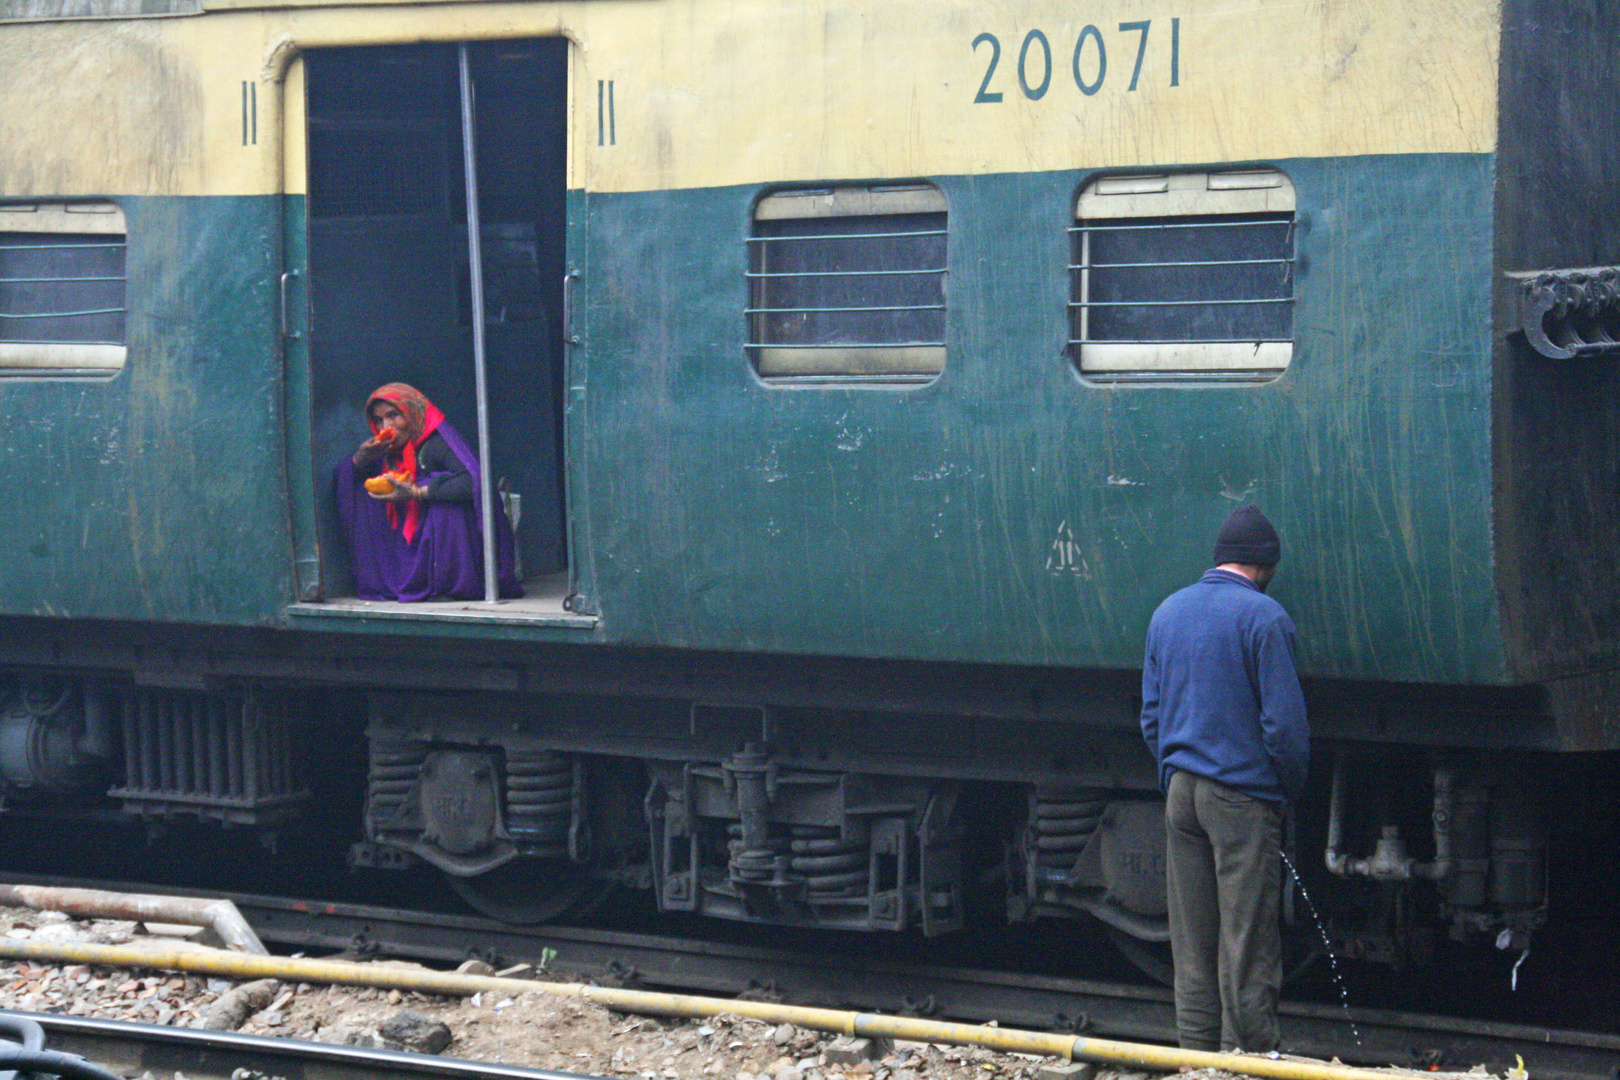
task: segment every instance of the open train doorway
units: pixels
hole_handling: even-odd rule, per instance
[[[568,566],[563,467],[563,280],[565,271],[568,42],[560,38],[313,49],[304,56],[307,181],[308,356],[314,508],[321,599],[331,602],[355,595],[355,577],[334,494],[333,467],[370,434],[363,410],[370,391],[388,382],[404,382],[420,390],[485,460],[493,501],[507,508],[514,525],[516,559],[530,607],[554,602],[560,612]],[[474,146],[471,178],[463,148]]]

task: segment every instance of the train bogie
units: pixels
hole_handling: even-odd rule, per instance
[[[783,769],[758,747],[751,745],[716,765],[655,766],[647,805],[652,834],[654,879],[661,908],[761,921],[868,930],[901,930],[919,926],[928,936],[959,929],[963,923],[960,796],[956,784],[822,771]]]

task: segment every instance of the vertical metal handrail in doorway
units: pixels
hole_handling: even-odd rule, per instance
[[[489,412],[487,391],[481,234],[477,177],[473,87],[468,46],[465,42],[459,44],[460,103],[465,176],[471,303],[471,320],[473,335],[480,477],[480,497],[485,600],[492,603],[498,599],[498,552],[496,546],[490,454]]]

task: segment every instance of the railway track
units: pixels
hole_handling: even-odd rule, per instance
[[[191,1080],[415,1080],[429,1076],[445,1080],[594,1080],[576,1074],[376,1049],[62,1015],[9,1012],[0,1016],[27,1018],[45,1029],[47,1049],[76,1055],[117,1075],[132,1077],[148,1074],[161,1080],[178,1075]]]
[[[500,964],[525,962],[553,972],[613,983],[719,995],[747,995],[785,1001],[1079,1033],[1117,1039],[1174,1044],[1174,1019],[1170,993],[1158,987],[924,963],[903,963],[830,953],[740,945],[671,936],[563,926],[517,927],[481,918],[407,909],[256,895],[194,892],[231,898],[265,941],[289,949],[398,956],[454,964],[473,955]],[[1281,1007],[1287,1047],[1291,1052],[1370,1065],[1465,1068],[1480,1064],[1502,1073],[1522,1058],[1537,1080],[1617,1080],[1620,1076],[1620,1034],[1475,1020],[1392,1010],[1286,1002]],[[22,883],[158,891],[155,887],[19,876]]]

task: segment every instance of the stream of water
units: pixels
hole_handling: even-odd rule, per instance
[[[1333,980],[1339,991],[1342,1008],[1356,1046],[1362,1047],[1362,1039],[1349,1005],[1347,985],[1339,968],[1324,923],[1301,878],[1293,864],[1286,854],[1281,854],[1282,861],[1292,877],[1314,920],[1322,940]]]

